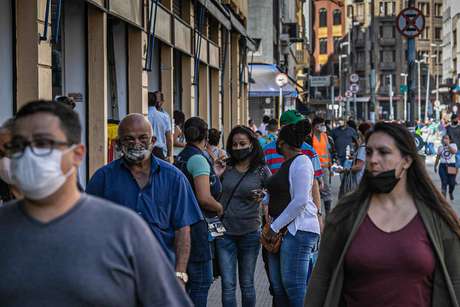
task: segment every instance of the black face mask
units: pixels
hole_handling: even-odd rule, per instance
[[[456,126],[458,123],[458,122],[459,121],[455,120],[451,123]]]
[[[396,179],[395,170],[390,170],[390,171],[379,173],[381,174],[375,175],[375,176],[369,173],[368,176],[369,187],[372,193],[381,194],[387,194],[391,192],[395,187],[399,181],[401,179],[397,178]]]
[[[241,149],[233,150],[232,153],[232,158],[236,161],[242,161],[249,157],[252,153],[252,148],[250,147]]]

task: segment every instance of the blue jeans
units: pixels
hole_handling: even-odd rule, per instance
[[[312,252],[316,245],[319,238],[319,234],[303,231],[297,231],[295,237],[288,232],[283,239],[279,254],[269,254],[269,267],[271,284],[273,288],[274,298],[274,307],[300,307],[304,306],[304,301],[306,293],[307,285],[309,262],[312,256]]]
[[[455,167],[455,163],[448,164],[444,163],[440,163],[439,166],[439,173],[441,181],[442,189],[443,193],[447,192],[447,187],[449,191],[449,193],[453,193],[456,183],[455,184],[456,175],[452,175],[448,174],[447,167]]]
[[[223,238],[216,239],[216,245],[222,280],[222,303],[224,307],[237,307],[236,296],[236,281],[237,261],[238,263],[238,271],[240,287],[242,295],[242,307],[251,307],[255,306],[256,300],[256,294],[254,284],[254,276],[256,264],[260,248],[260,244],[259,239],[260,235],[260,231],[258,230],[245,235],[237,236],[224,234]]]
[[[212,268],[212,260],[208,261],[200,262],[188,262],[187,272],[189,277],[189,281],[186,285],[187,292],[195,307],[207,307],[208,292],[213,281]]]

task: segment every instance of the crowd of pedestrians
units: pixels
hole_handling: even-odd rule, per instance
[[[51,101],[33,101],[21,108],[14,117],[0,126],[0,206],[1,260],[0,300],[3,306],[206,306],[210,287],[219,277],[222,287],[222,306],[237,307],[236,288],[239,283],[242,307],[255,307],[257,300],[254,277],[258,257],[262,254],[274,307],[323,306],[458,306],[460,266],[456,256],[460,251],[460,221],[445,196],[452,200],[459,165],[460,127],[456,118],[436,130],[444,136],[436,154],[435,169],[441,177],[441,193],[429,177],[411,132],[403,124],[392,122],[369,123],[340,118],[334,125],[319,116],[308,118],[294,110],[285,111],[276,120],[265,115],[259,128],[254,121],[234,127],[224,141],[219,130],[213,129],[200,117],[185,118],[183,112],[175,111],[172,118],[163,108],[164,98],[160,91],[149,94],[149,115],[129,114],[119,122],[116,146],[120,157],[94,172],[83,193],[77,171],[85,155],[85,148],[81,141],[81,124],[70,100],[64,97]],[[340,176],[339,200],[332,211],[331,176]]]

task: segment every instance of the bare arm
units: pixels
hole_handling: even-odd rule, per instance
[[[173,140],[173,145],[177,147],[185,147],[185,145],[184,143],[179,141],[179,138],[182,134],[182,130],[178,127],[176,126],[174,130],[174,134],[173,136],[174,142]]]
[[[318,180],[314,180],[312,188],[312,195],[313,201],[318,209],[319,211],[321,208],[321,199],[319,185]]]
[[[351,171],[352,173],[356,173],[360,171],[361,171],[364,166],[364,161],[360,160],[356,160],[355,164],[351,167]]]
[[[173,154],[173,141],[171,132],[167,132],[165,133],[166,139],[167,150],[167,154],[168,160]]]
[[[197,199],[200,206],[202,209],[216,213],[218,216],[222,216],[223,212],[223,208],[221,204],[211,195],[210,189],[209,176],[205,175],[201,175],[194,178],[194,183],[196,194]]]
[[[175,238],[176,260],[176,272],[186,272],[187,268],[188,261],[190,254],[191,243],[190,234],[190,226],[185,226],[175,231]]]
[[[434,166],[435,171],[437,170],[439,163],[440,159],[440,155],[438,155],[440,154],[436,155],[436,158]]]

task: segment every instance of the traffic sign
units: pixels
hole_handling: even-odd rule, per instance
[[[350,81],[353,83],[357,83],[359,80],[359,76],[356,74],[351,74],[350,77]]]
[[[414,7],[410,7],[401,11],[398,15],[396,19],[397,20],[396,25],[397,29],[400,33],[408,38],[413,38],[419,35],[424,30],[425,26],[425,18],[422,12],[418,9]]]
[[[400,92],[402,93],[406,93],[408,90],[408,86],[406,85],[400,85]]]
[[[359,85],[357,84],[351,84],[349,90],[354,94],[358,93],[359,89]]]
[[[349,90],[348,89],[345,93],[345,97],[349,98],[353,96],[353,93]]]
[[[310,87],[326,87],[330,86],[330,76],[310,76],[309,80],[310,84]]]
[[[343,101],[343,97],[341,96],[337,96],[336,99],[336,101],[340,102]]]
[[[281,87],[285,86],[288,82],[288,78],[286,74],[282,73],[280,73],[276,75],[276,80],[275,80],[278,86]]]
[[[434,103],[434,105],[437,109],[440,105],[440,101],[439,100],[435,100]]]

